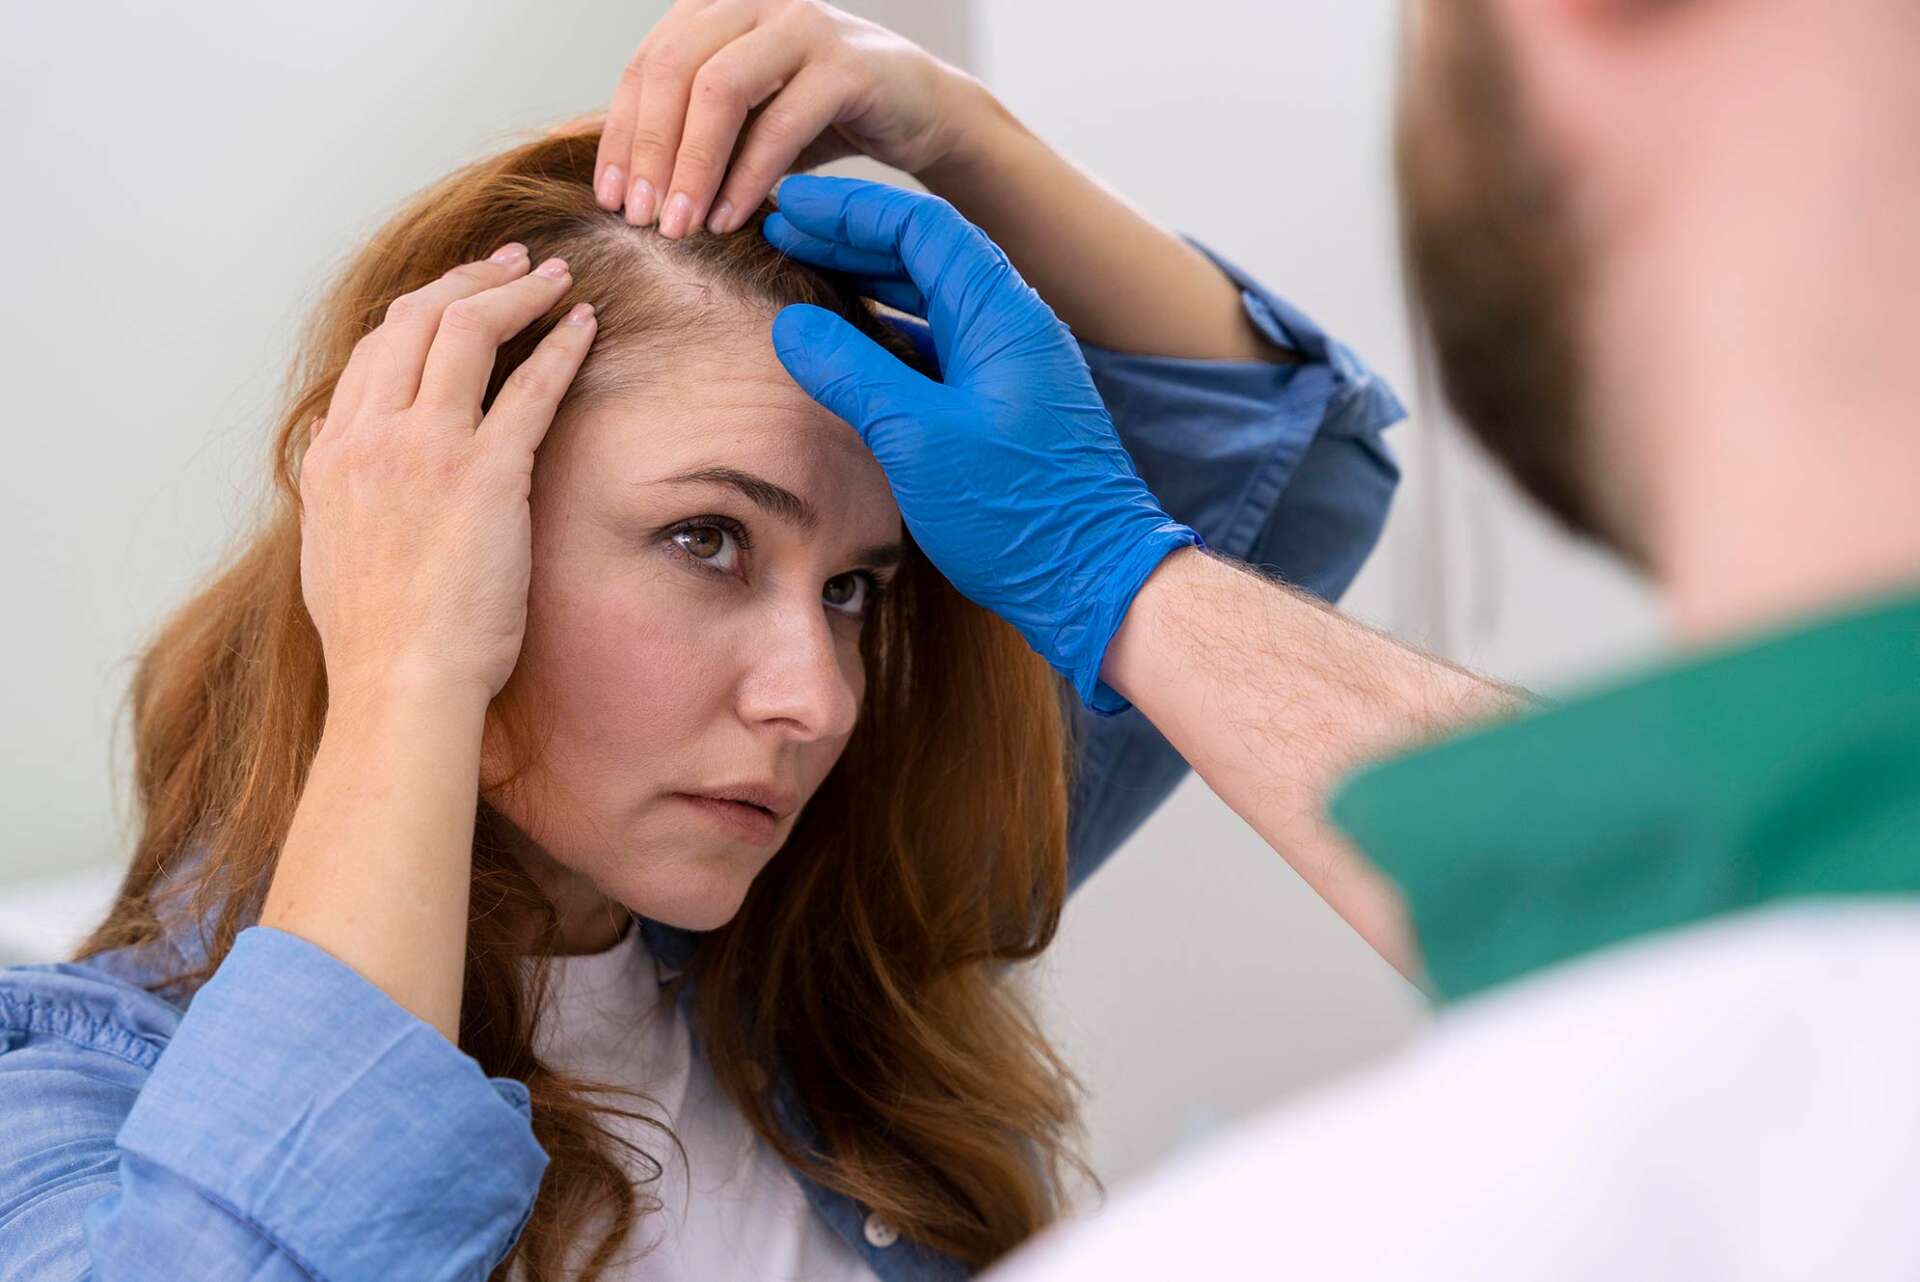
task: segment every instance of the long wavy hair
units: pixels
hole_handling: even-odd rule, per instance
[[[982,1268],[1055,1218],[1075,1139],[1077,1088],[1023,1003],[1016,967],[1051,942],[1065,894],[1069,724],[1056,678],[1009,626],[964,599],[912,548],[862,640],[869,681],[861,717],[843,755],[730,924],[703,935],[687,971],[696,1035],[715,1076],[766,1143],[806,1175],[877,1210],[907,1237]],[[599,134],[588,129],[522,143],[457,171],[409,200],[348,262],[311,317],[289,379],[270,458],[274,483],[256,529],[140,653],[127,699],[133,742],[135,854],[113,907],[74,958],[170,943],[176,897],[202,934],[198,965],[186,951],[152,989],[189,999],[258,916],[321,735],[328,696],[321,646],[301,593],[298,473],[310,423],[324,413],[357,339],[380,324],[390,301],[511,239],[572,265],[573,292],[502,348],[484,403],[577,299],[596,302],[600,332],[560,411],[650,366],[621,356],[669,353],[703,331],[799,301],[830,307],[910,361],[915,354],[849,282],[782,257],[759,234],[765,208],[740,232],[671,242],[599,208],[589,191]],[[600,1277],[658,1201],[651,1191],[661,1169],[604,1124],[620,1088],[550,1070],[534,1054],[559,915],[501,841],[487,797],[512,784],[540,751],[540,701],[516,673],[488,712],[516,759],[506,774],[475,781],[478,817],[459,1045],[489,1074],[522,1079],[532,1092],[534,1132],[550,1159],[531,1218],[495,1278]],[[799,1147],[778,1122],[772,1083],[790,1081],[820,1142]],[[688,283],[705,302],[688,312]]]

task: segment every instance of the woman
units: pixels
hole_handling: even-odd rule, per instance
[[[732,172],[788,163],[754,141],[817,116],[808,69],[865,67],[835,91],[869,105],[866,145],[935,179],[1001,174],[962,210],[1028,210],[1007,241],[1054,247],[1050,300],[1079,333],[1157,355],[1087,351],[1148,483],[1214,546],[1336,595],[1375,538],[1395,474],[1374,437],[1398,408],[1354,360],[1283,304],[1139,219],[1026,137],[972,84],[910,47],[816,6],[765,6],[683,6],[650,39],[703,62],[681,81],[644,45],[605,129],[544,139],[467,168],[421,195],[354,259],[318,315],[278,437],[279,505],[230,569],[176,616],[145,656],[133,693],[142,836],[115,910],[70,963],[7,971],[0,994],[6,1276],[148,1277],[157,1258],[194,1277],[956,1277],[993,1261],[1053,1216],[1073,1113],[1070,1082],[1007,983],[1007,966],[1046,946],[1063,898],[1170,789],[1184,768],[1138,715],[1063,722],[1053,677],[1006,626],[960,599],[907,544],[878,464],[781,373],[764,338],[772,310],[794,300],[825,304],[906,352],[842,280],[779,258],[780,218],[693,236],[679,166],[713,130],[693,108],[660,125],[661,83],[699,107],[704,66],[787,49]],[[603,181],[627,140],[681,135],[659,229]],[[882,145],[910,134],[942,140],[916,157]],[[1051,202],[1072,182],[1089,192],[1064,215]]]

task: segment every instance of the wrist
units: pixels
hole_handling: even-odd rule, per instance
[[[949,101],[942,113],[949,125],[949,141],[914,175],[933,193],[945,199],[965,213],[969,197],[1005,169],[1005,157],[1032,135],[980,80],[957,70],[951,70],[946,95]]]
[[[454,674],[432,663],[397,661],[377,669],[328,674],[328,722],[362,723],[368,719],[418,713],[459,722],[482,720],[493,696],[483,681]]]
[[[1201,545],[1178,547],[1160,560],[1135,593],[1104,654],[1098,674],[1100,681],[1131,703],[1137,703],[1139,694],[1151,683],[1149,673],[1152,657],[1158,648],[1155,637],[1174,608],[1170,601],[1178,596],[1182,585],[1207,572],[1209,557]]]

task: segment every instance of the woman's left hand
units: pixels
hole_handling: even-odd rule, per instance
[[[716,233],[737,229],[785,173],[859,153],[915,175],[938,163],[964,134],[967,120],[992,102],[975,80],[904,38],[817,0],[679,0],[648,34],[621,74],[602,132],[595,173],[597,202],[639,226],[658,221],[660,232],[673,239],[704,223]]]

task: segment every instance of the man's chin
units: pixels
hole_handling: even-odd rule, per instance
[[[1592,421],[1585,319],[1593,270],[1592,249],[1575,231],[1566,165],[1532,124],[1516,70],[1484,3],[1427,11],[1426,46],[1401,101],[1395,152],[1404,252],[1420,320],[1434,352],[1443,392],[1461,421],[1526,493],[1568,529],[1641,565],[1643,549],[1626,537],[1635,526],[1618,508],[1615,480],[1599,466],[1600,441]]]

